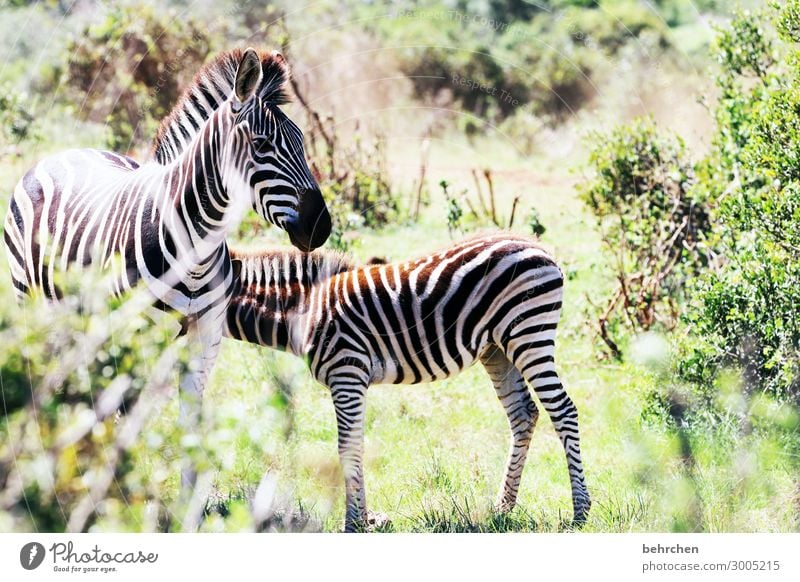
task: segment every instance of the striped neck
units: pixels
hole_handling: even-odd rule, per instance
[[[242,51],[230,51],[222,54],[200,70],[191,84],[184,92],[170,113],[162,121],[154,141],[152,152],[153,157],[159,164],[166,165],[180,158],[187,149],[191,149],[191,143],[203,129],[204,124],[223,106],[232,93],[234,80]]]
[[[246,169],[237,165],[231,151],[239,141],[231,134],[237,131],[233,126],[233,114],[227,106],[214,112],[181,155],[169,165],[165,166],[167,189],[173,200],[176,216],[188,229],[191,240],[184,243],[204,255],[220,246],[233,226],[240,220],[250,201],[243,177]]]
[[[320,251],[308,254],[289,249],[285,250],[248,253],[231,249],[231,257],[233,262],[235,277],[228,315],[229,334],[235,338],[270,347],[287,350],[302,356],[302,340],[313,316],[308,307],[312,296],[322,290],[332,276],[352,268],[351,264],[343,254]]]

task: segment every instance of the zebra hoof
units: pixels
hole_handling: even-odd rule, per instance
[[[586,504],[575,508],[574,513],[572,524],[573,528],[579,529],[583,527],[586,523],[590,507],[590,503]]]
[[[367,519],[367,531],[374,531],[382,529],[391,524],[391,521],[387,515],[383,513],[369,511]]]
[[[570,524],[570,527],[575,530],[582,530],[586,523],[587,517],[584,513],[584,515],[576,515]]]
[[[376,512],[368,511],[366,519],[362,519],[357,521],[346,522],[344,532],[347,533],[365,533],[373,531],[378,531],[391,524],[391,521],[386,514]]]
[[[494,509],[495,513],[500,514],[505,514],[509,513],[514,509],[516,505],[516,501],[501,500],[494,504]]]

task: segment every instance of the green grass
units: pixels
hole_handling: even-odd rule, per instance
[[[594,504],[584,532],[666,531],[796,531],[799,526],[795,462],[785,456],[780,445],[765,437],[736,437],[734,431],[692,432],[695,466],[689,470],[680,459],[675,434],[662,426],[641,421],[646,396],[659,380],[639,365],[598,360],[599,344],[588,316],[588,295],[598,300],[612,285],[603,267],[607,259],[592,221],[577,198],[566,163],[532,166],[507,154],[494,166],[499,205],[506,213],[513,195],[523,196],[523,210],[535,205],[547,229],[543,243],[552,248],[569,275],[556,361],[568,391],[579,408],[585,469]],[[510,437],[505,415],[481,366],[476,366],[456,377],[424,386],[374,386],[369,389],[366,441],[366,481],[370,510],[387,514],[392,521],[380,531],[408,532],[550,532],[570,530],[571,504],[565,458],[549,419],[543,414],[536,430],[523,478],[517,510],[502,516],[492,511],[504,468]],[[276,480],[280,508],[265,529],[342,529],[344,490],[336,449],[335,417],[328,390],[312,381],[302,361],[292,356],[226,340],[204,401],[210,426],[201,438],[215,453],[207,457],[214,488],[203,529],[211,531],[253,528],[247,507],[266,472]],[[366,232],[353,253],[359,258],[377,254],[400,260],[439,248],[449,242],[441,196],[432,185],[433,202],[418,224],[393,226],[380,232]],[[469,158],[449,153],[445,144],[433,145],[430,184],[446,178],[456,189],[470,186],[469,165],[458,160],[479,159],[476,149]],[[5,209],[9,192],[32,160],[15,160],[0,167],[0,203]],[[153,421],[155,427],[174,424],[178,414],[175,402]],[[162,484],[166,500],[177,495],[178,475],[167,475]],[[7,269],[3,258],[0,289],[3,301],[9,298]],[[269,232],[268,241],[285,245],[281,232]],[[293,387],[288,396],[276,390],[279,383]]]

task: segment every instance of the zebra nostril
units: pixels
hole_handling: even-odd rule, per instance
[[[300,220],[296,218],[288,219],[282,224],[289,237],[291,244],[301,251],[304,252],[310,252],[315,248],[310,245],[309,237],[306,233],[304,228],[301,227]]]
[[[325,204],[321,191],[317,189],[308,189],[300,192],[300,202],[298,208],[298,215],[290,221],[286,221],[285,228],[289,235],[292,244],[302,250],[308,252],[322,246],[330,236],[332,225],[331,217]]]

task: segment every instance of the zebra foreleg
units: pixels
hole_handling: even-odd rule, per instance
[[[501,512],[511,511],[516,504],[521,479],[528,452],[531,439],[539,414],[537,406],[533,401],[525,381],[520,373],[497,346],[490,346],[481,356],[481,360],[493,383],[496,393],[506,412],[512,435],[511,445],[505,475],[496,504],[496,509]]]
[[[363,464],[365,411],[367,384],[340,383],[330,385],[337,419],[338,441],[338,449],[345,482],[346,501],[345,532],[363,531],[368,524]]]
[[[190,344],[192,352],[188,363],[188,370],[181,378],[179,391],[180,395],[179,424],[184,434],[197,434],[200,427],[202,411],[202,398],[205,387],[219,352],[222,334],[220,330],[210,329],[190,324],[186,329],[187,339]],[[196,484],[197,474],[195,463],[192,459],[187,459],[181,471],[181,490],[185,493],[190,493]]]
[[[571,485],[574,514],[573,524],[580,526],[585,523],[591,504],[590,498],[585,481],[581,456],[577,408],[566,392],[555,369],[554,356],[554,346],[551,342],[542,346],[542,341],[528,342],[522,340],[509,342],[506,352],[513,357],[514,363],[536,394],[540,402],[548,414],[564,449]]]

